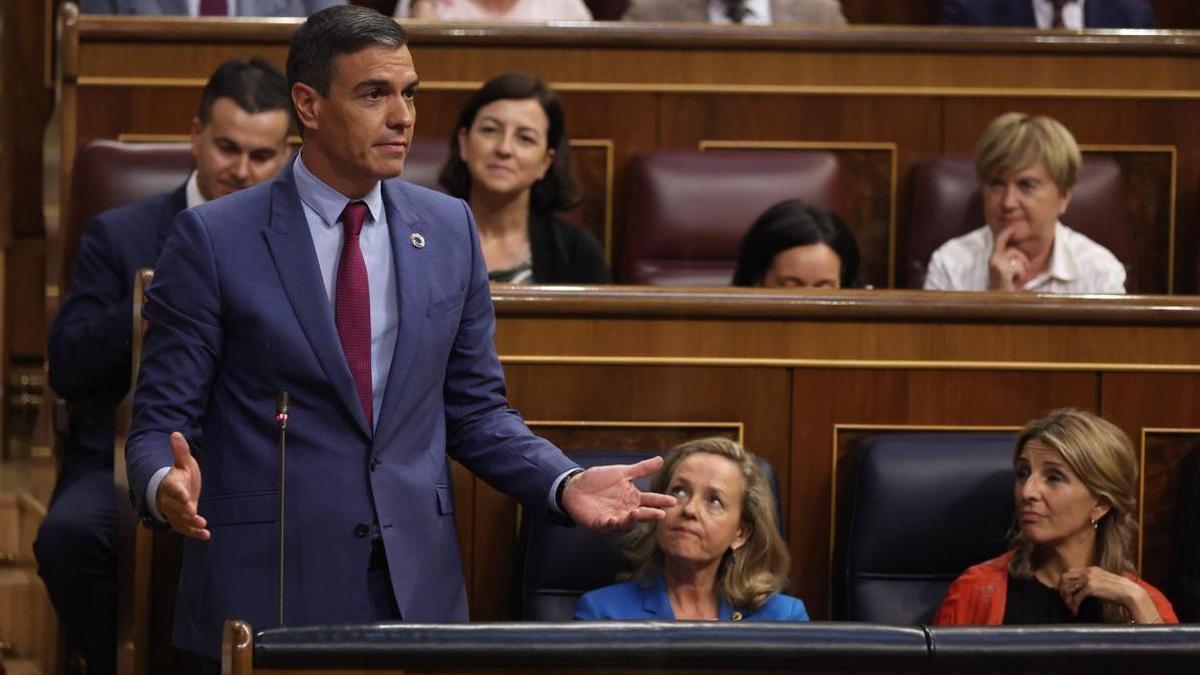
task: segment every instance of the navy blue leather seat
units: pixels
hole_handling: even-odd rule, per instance
[[[1016,433],[1005,432],[926,432],[881,434],[868,437],[857,443],[857,460],[849,497],[842,511],[835,577],[835,615],[847,620],[909,625],[929,622],[950,583],[967,567],[1003,553],[1014,510],[1012,455]]]
[[[519,540],[519,555],[522,561],[519,585],[521,617],[528,620],[551,621],[572,620],[578,596],[588,591],[615,583],[617,574],[625,567],[620,551],[620,533],[600,533],[581,527],[565,527],[550,521],[545,512],[531,512],[526,510],[522,519]],[[572,459],[584,467],[637,462],[660,453],[598,451],[570,455]],[[759,458],[759,467],[763,471],[775,497],[777,521],[783,534],[778,476],[766,461]],[[650,478],[638,480],[639,488],[649,490]]]

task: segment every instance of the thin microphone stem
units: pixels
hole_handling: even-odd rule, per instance
[[[284,626],[284,585],[285,563],[285,521],[286,455],[286,433],[289,411],[289,396],[287,392],[280,391],[277,398],[276,423],[278,428],[279,460],[279,542],[278,597],[278,617],[280,626]]]

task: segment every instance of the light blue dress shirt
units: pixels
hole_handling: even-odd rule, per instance
[[[371,320],[371,350],[373,397],[373,420],[378,423],[385,388],[398,334],[398,301],[391,243],[382,197],[381,183],[377,183],[361,200],[351,200],[317,178],[304,166],[302,152],[294,161],[294,177],[316,253],[328,301],[326,307],[329,318],[333,322],[337,270],[343,246],[344,232],[339,220],[346,205],[352,201],[363,201],[370,211],[360,234],[359,244],[367,267]]]

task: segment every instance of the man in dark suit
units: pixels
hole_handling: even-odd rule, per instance
[[[207,83],[190,134],[196,167],[185,183],[172,191],[102,213],[87,225],[74,266],[73,284],[50,330],[48,348],[50,385],[70,403],[70,424],[62,468],[48,513],[40,528],[34,550],[54,606],[67,628],[72,647],[87,658],[89,673],[111,672],[115,666],[115,560],[116,518],[113,482],[114,413],[129,387],[132,295],[135,271],[154,264],[176,214],[188,208],[271,178],[288,156],[287,139],[290,102],[284,78],[274,67],[258,59],[247,62],[231,60],[218,68]]]
[[[942,0],[941,22],[948,25],[1019,26],[1049,28],[1126,28],[1153,29],[1158,27],[1153,8],[1146,0],[1067,0],[1061,3],[1050,0]]]
[[[418,79],[404,30],[390,18],[365,8],[345,5],[314,14],[294,33],[286,70],[305,145],[275,180],[181,213],[159,259],[145,310],[148,325],[126,458],[131,485],[141,513],[186,535],[173,638],[177,646],[214,660],[219,656],[222,621],[235,616],[262,627],[317,623],[467,620],[466,593],[455,532],[450,457],[531,508],[559,511],[587,527],[615,527],[662,516],[674,498],[638,492],[631,479],[658,469],[660,458],[632,465],[580,469],[548,442],[533,435],[506,400],[503,376],[492,339],[495,323],[485,266],[472,216],[463,201],[398,180],[412,140]],[[281,391],[290,396],[286,462],[277,446],[276,399]]]

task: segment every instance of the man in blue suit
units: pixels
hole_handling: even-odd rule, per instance
[[[185,183],[172,191],[102,213],[86,226],[74,264],[73,283],[48,335],[49,384],[70,406],[69,427],[61,470],[47,516],[40,527],[34,549],[40,571],[57,612],[67,628],[71,652],[85,656],[90,674],[111,672],[115,669],[116,579],[115,555],[117,519],[113,481],[114,416],[117,405],[129,389],[132,292],[136,270],[154,265],[174,218],[182,210],[271,178],[286,160],[290,101],[284,76],[268,63],[258,60],[228,62],[219,67],[206,84],[190,134],[196,167]]]
[[[145,311],[148,327],[126,459],[137,505],[148,518],[163,518],[186,538],[174,630],[175,645],[213,660],[218,656],[223,620],[239,616],[259,628],[285,624],[383,621],[466,621],[466,596],[455,532],[450,457],[531,508],[556,510],[589,527],[619,527],[640,519],[661,518],[674,498],[638,492],[631,479],[654,471],[662,460],[579,471],[556,447],[532,434],[506,401],[502,371],[493,345],[494,315],[477,232],[465,202],[394,179],[401,173],[412,138],[418,80],[403,28],[373,10],[345,5],[314,14],[294,35],[286,70],[305,146],[274,181],[180,214],[159,261]],[[275,411],[278,392],[290,394],[285,461],[278,449]]]
[[[1064,28],[1122,28],[1153,29],[1158,27],[1153,8],[1146,0],[1066,0],[1057,10],[1052,0],[942,0],[941,23],[949,25],[1014,26],[1049,28],[1055,27],[1055,15],[1059,16]]]

